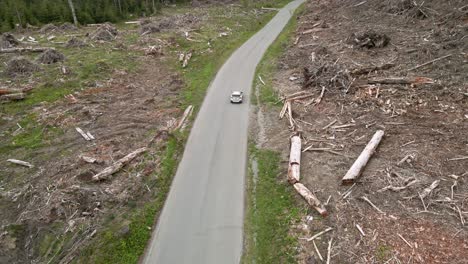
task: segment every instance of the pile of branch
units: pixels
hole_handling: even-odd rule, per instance
[[[28,75],[40,70],[40,67],[34,63],[23,57],[15,57],[8,62],[6,67],[5,72],[8,76],[13,77],[21,75]]]
[[[100,27],[92,34],[91,33],[91,38],[92,40],[105,41],[113,41],[116,37],[118,35],[118,31],[117,30],[113,25],[109,23],[106,23],[98,26]]]
[[[47,49],[46,51],[41,54],[38,58],[38,62],[42,63],[43,64],[51,64],[64,61],[65,60],[65,56],[61,53],[54,49]]]
[[[161,44],[156,46],[149,46],[145,51],[145,55],[157,56],[162,55],[163,55],[162,48]]]
[[[302,87],[303,89],[316,88],[329,87],[327,88],[343,89],[348,90],[353,83],[353,79],[350,74],[348,70],[342,65],[337,63],[337,61],[333,62],[330,62],[326,60],[316,60],[308,67],[304,67],[303,72],[303,82]]]
[[[301,139],[299,135],[294,135],[296,136],[291,137],[291,143],[290,156],[288,170],[288,183],[292,184],[296,191],[306,200],[308,204],[320,213],[324,217],[328,215],[328,213],[324,206],[318,199],[306,186],[299,182],[300,178],[300,171],[301,149]]]
[[[85,47],[86,45],[87,44],[83,41],[75,37],[73,37],[67,42],[66,47],[69,48],[73,48],[77,47],[78,48]]]
[[[8,33],[3,33],[0,38],[0,49],[7,49],[15,47],[19,45],[19,42],[12,34]]]
[[[153,23],[145,23],[141,25],[140,32],[141,36],[143,36],[154,33],[159,33],[161,30],[159,24]]]
[[[350,37],[351,42],[355,47],[360,48],[365,48],[369,49],[374,48],[381,48],[385,47],[389,44],[390,40],[390,39],[386,34],[378,33],[372,30],[367,31],[358,33],[353,33]]]

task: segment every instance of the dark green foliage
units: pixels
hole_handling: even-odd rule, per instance
[[[28,25],[38,25],[50,23],[54,23],[73,22],[71,11],[67,0],[0,0],[0,32],[5,32],[14,29],[16,24],[24,27]],[[80,24],[98,23],[107,22],[115,22],[132,17],[137,17],[150,15],[158,11],[161,5],[161,0],[72,0],[75,7],[78,20]]]

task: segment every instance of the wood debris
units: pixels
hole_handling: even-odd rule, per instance
[[[15,159],[8,159],[7,161],[11,163],[27,167],[32,168],[34,167],[31,163]]]
[[[409,85],[424,84],[431,84],[436,82],[433,79],[425,77],[386,77],[384,78],[375,78],[368,80],[369,85],[370,84],[405,84]]]
[[[316,234],[309,238],[304,239],[307,240],[309,242],[314,240],[326,233],[331,231],[334,229],[331,227],[329,227],[324,230]]]
[[[360,175],[377,148],[384,135],[384,130],[378,130],[374,135],[360,155],[351,167],[343,178],[342,181],[343,184],[351,184],[355,182],[355,181]]]
[[[190,52],[184,55],[186,56],[184,57],[182,67],[185,68],[188,66],[188,63],[192,56],[192,53]]]
[[[300,181],[300,171],[301,149],[301,140],[300,136],[294,136],[291,138],[290,157],[289,162],[288,173],[287,177],[290,184],[294,184]]]
[[[384,212],[373,203],[365,196],[362,196],[361,199],[365,201],[370,205],[377,211],[382,214],[386,214]]]
[[[324,217],[328,215],[327,211],[323,205],[313,193],[301,183],[296,183],[293,185],[296,190],[307,202],[307,203],[320,213]]]
[[[420,193],[419,192],[419,196],[422,200],[430,194],[431,194],[434,189],[437,188],[440,182],[440,180],[435,180],[431,185],[426,188]]]
[[[112,165],[104,169],[104,170],[97,174],[92,177],[93,182],[94,181],[99,181],[107,179],[112,175],[117,172],[123,167],[139,155],[147,151],[147,147],[143,147],[136,150],[132,152],[126,156],[122,158],[117,161]]]
[[[48,50],[52,50],[55,48],[51,47],[26,47],[22,48],[18,47],[16,48],[10,48],[0,49],[0,53],[18,53],[31,52],[35,53],[36,52],[44,52]]]
[[[77,127],[75,129],[86,141],[90,141],[95,139],[93,135],[92,136],[90,132],[85,133],[81,128]]]
[[[182,130],[186,127],[187,123],[188,117],[190,117],[193,112],[193,106],[191,105],[189,106],[188,106],[184,112],[182,117],[180,121],[178,123],[175,129],[176,130]]]

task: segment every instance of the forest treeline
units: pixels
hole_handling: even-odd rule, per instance
[[[71,3],[74,7],[78,23],[83,24],[108,22],[115,22],[135,16],[139,17],[152,14],[158,11],[161,7],[162,0],[0,0],[0,32],[12,31],[18,24],[25,28],[28,24],[33,25],[40,25],[50,23],[74,22],[70,5]],[[172,0],[171,2],[183,2],[189,0]]]

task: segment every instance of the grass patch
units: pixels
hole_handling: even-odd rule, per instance
[[[247,213],[244,226],[245,230],[245,245],[242,263],[248,264],[253,263],[264,264],[275,263],[296,263],[294,249],[297,244],[297,238],[289,236],[289,229],[291,224],[299,220],[301,213],[301,209],[295,205],[293,193],[290,187],[285,183],[281,183],[277,180],[280,173],[280,154],[271,150],[259,149],[250,144],[249,151],[249,155],[252,161],[249,167],[248,190],[248,198]],[[254,185],[254,170],[258,171],[255,186]],[[256,169],[254,169],[255,164],[252,162],[256,162]]]
[[[255,89],[258,89],[260,103],[270,106],[280,105],[280,99],[278,94],[273,87],[273,78],[277,71],[279,57],[280,58],[284,52],[292,42],[292,37],[297,26],[297,17],[305,11],[304,5],[302,5],[297,8],[291,19],[274,42],[267,50],[261,61],[257,67],[255,76],[261,76],[266,85],[263,85],[257,77],[254,80],[253,86],[254,88],[252,93],[256,93]],[[252,104],[259,104],[256,100],[256,96],[250,96],[255,99]]]

